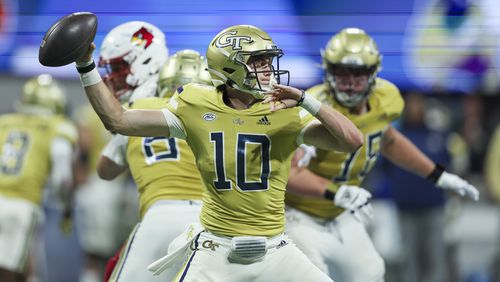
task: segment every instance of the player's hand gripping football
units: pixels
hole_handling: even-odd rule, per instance
[[[279,110],[293,107],[297,106],[298,102],[301,98],[302,94],[301,90],[293,87],[277,84],[272,84],[273,89],[266,92],[264,99],[262,103],[270,103],[271,111],[274,112]]]
[[[344,208],[348,210],[361,222],[366,223],[370,221],[373,217],[373,209],[369,201],[372,197],[371,193],[363,188],[357,186],[347,185],[342,185],[335,194],[334,203],[337,206]]]
[[[90,63],[92,60],[92,56],[94,49],[95,51],[96,45],[93,43],[91,43],[88,50],[82,57],[78,58],[75,62],[77,66],[85,65],[89,65],[89,61]]]
[[[453,191],[457,193],[463,197],[468,197],[476,201],[479,199],[479,191],[472,185],[465,180],[454,174],[449,173],[444,171],[436,182],[436,186],[443,189],[448,189]]]

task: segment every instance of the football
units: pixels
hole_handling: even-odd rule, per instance
[[[66,16],[60,19],[54,24],[50,28],[45,34],[39,48],[39,61],[42,65],[52,67],[63,66],[73,62],[87,51],[95,36],[97,29],[97,18],[95,14],[87,12],[77,12]]]

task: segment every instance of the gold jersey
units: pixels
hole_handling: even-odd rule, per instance
[[[73,144],[75,144],[77,137],[77,133],[76,129],[72,123],[63,117],[59,116],[44,116],[15,113],[0,116],[0,195],[24,199],[37,204],[41,203],[42,190],[50,173],[52,160],[51,159],[51,144],[54,138],[65,138]]]
[[[111,138],[111,133],[105,129],[103,124],[97,114],[93,109],[90,104],[85,104],[87,105],[82,106],[76,110],[75,119],[78,125],[86,128],[88,132],[91,145],[89,153],[89,157],[88,168],[90,173],[95,173],[97,168],[97,164],[100,158],[101,152],[105,145]]]
[[[139,207],[141,219],[152,204],[158,200],[166,199],[187,200],[196,199],[201,201],[203,190],[203,186],[200,175],[196,166],[194,156],[186,141],[177,138],[155,137],[129,137],[126,150],[126,156],[130,170],[138,189],[140,200]],[[129,107],[133,109],[157,109],[164,108],[169,99],[159,98],[146,98],[137,100]]]
[[[397,87],[388,81],[378,78],[372,93],[368,99],[369,112],[359,115],[350,114],[349,109],[338,104],[330,93],[327,85],[323,84],[312,87],[307,92],[315,96],[322,102],[330,105],[350,119],[361,131],[365,138],[364,145],[354,152],[347,153],[317,149],[317,157],[312,159],[308,167],[314,173],[325,178],[331,179],[333,183],[339,186],[343,184],[360,185],[368,172],[372,169],[377,159],[380,149],[380,143],[384,131],[391,122],[400,116],[404,107],[404,102]],[[317,217],[331,219],[343,212],[342,208],[334,206],[330,200],[303,196],[291,193],[286,193],[286,204],[300,210]]]
[[[293,108],[271,113],[268,104],[256,103],[248,109],[240,110],[233,109],[225,104],[221,93],[218,93],[214,87],[191,83],[180,88],[166,107],[179,118],[184,125],[186,140],[192,149],[196,159],[196,164],[201,174],[206,190],[204,194],[201,221],[205,228],[217,234],[228,236],[252,235],[259,236],[274,236],[284,231],[284,193],[290,169],[291,158],[296,148],[301,130],[315,118],[300,108]]]

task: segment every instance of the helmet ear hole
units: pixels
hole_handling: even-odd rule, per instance
[[[229,68],[223,68],[224,71],[230,74],[234,73],[235,71],[235,69]]]

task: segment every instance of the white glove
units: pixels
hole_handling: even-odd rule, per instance
[[[303,144],[299,146],[302,149],[304,153],[302,157],[298,162],[298,166],[299,168],[303,167],[307,167],[309,164],[311,159],[317,156],[316,152],[316,148],[313,146]]]
[[[372,197],[371,193],[363,188],[356,186],[346,185],[342,185],[335,194],[334,203],[337,206],[344,208],[348,210],[361,222],[366,223],[373,218],[373,209],[369,201]]]
[[[452,190],[457,193],[463,197],[466,196],[476,201],[479,199],[479,191],[472,185],[465,180],[454,174],[449,173],[444,171],[436,182],[436,186],[443,189],[447,189]]]

